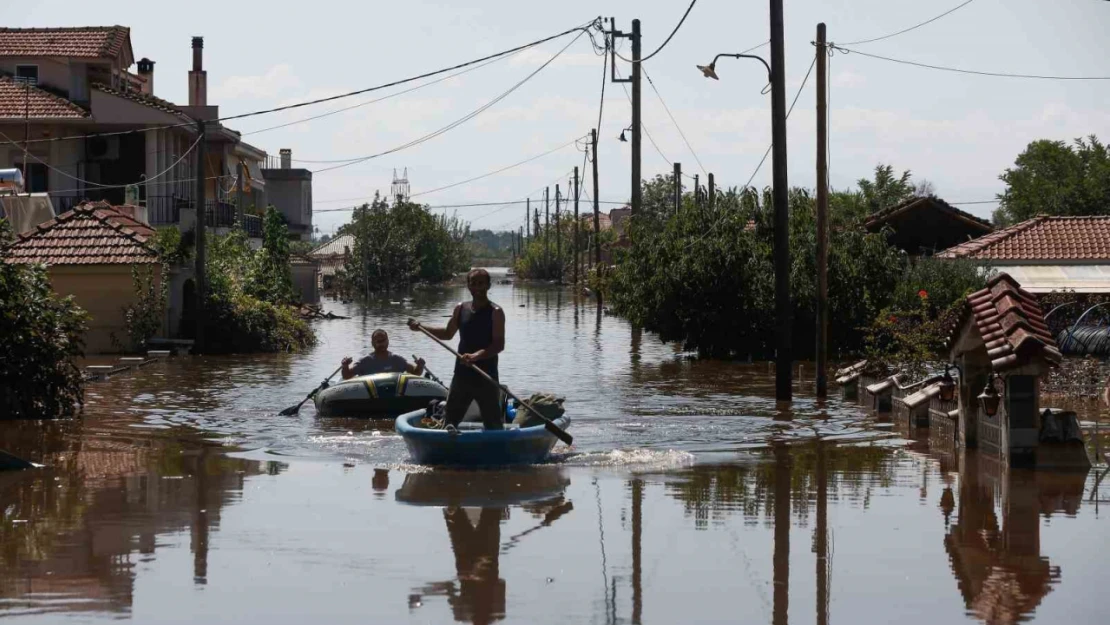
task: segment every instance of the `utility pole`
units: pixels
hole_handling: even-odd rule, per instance
[[[193,353],[198,354],[203,353],[205,346],[205,327],[207,320],[205,304],[207,286],[206,275],[206,243],[205,239],[206,223],[206,145],[205,134],[206,126],[204,120],[197,120],[198,140],[196,144],[195,195],[196,218],[195,233],[195,248],[196,252],[195,267],[196,300],[195,313],[195,325]]]
[[[579,212],[579,168],[575,165],[574,172],[574,240],[573,244],[574,254],[574,267],[573,276],[574,284],[577,286],[579,282],[579,262],[580,258],[579,251],[579,223],[580,219]]]
[[[791,311],[789,285],[789,269],[790,265],[789,236],[787,158],[785,99],[785,66],[784,41],[783,0],[770,0],[771,61],[772,77],[773,190],[774,239],[773,243],[776,321],[776,401],[792,402]]]
[[[819,23],[817,27],[816,62],[817,159],[816,224],[817,229],[816,258],[817,269],[816,336],[816,397],[820,399],[827,397],[828,288],[827,281],[828,228],[827,218],[828,206],[827,139],[828,141],[826,89],[827,77],[826,28],[825,23]]]
[[[555,215],[555,227],[556,249],[556,272],[557,278],[560,284],[562,283],[563,265],[563,259],[561,253],[561,243],[562,237],[560,223],[560,205],[561,197],[559,185],[557,183],[556,188]]]
[[[642,204],[641,171],[641,71],[640,63],[641,51],[640,20],[632,19],[632,33],[624,33],[615,29],[615,19],[610,17],[611,27],[610,34],[614,39],[613,52],[611,52],[611,82],[616,83],[631,83],[632,115],[631,130],[632,134],[631,143],[631,216],[639,215]],[[616,36],[631,39],[632,59],[631,78],[619,79],[615,77],[615,40]]]
[[[674,163],[673,183],[674,205],[674,214],[677,215],[681,212],[681,195],[682,191],[681,178],[681,163]]]
[[[592,169],[594,229],[594,263],[595,267],[600,273],[600,235],[598,178],[597,133],[596,129],[591,129]]]
[[[526,230],[525,232],[527,239],[531,239],[531,220],[532,212],[530,208],[530,198],[526,198],[526,215],[525,224]]]
[[[550,244],[550,213],[549,186],[545,190],[545,211],[544,234],[544,247],[545,273],[550,269]]]
[[[245,209],[245,167],[241,160],[237,166],[236,204],[236,219],[238,224],[243,228]]]
[[[708,205],[710,209],[715,209],[715,197],[716,193],[714,177],[714,173],[708,173],[707,177],[708,181]]]
[[[693,178],[694,182],[695,200],[695,207],[700,209],[701,197],[701,190],[699,178],[699,174],[695,174]]]
[[[540,237],[540,225],[538,208],[534,210],[534,225],[533,229],[532,238],[533,242]]]

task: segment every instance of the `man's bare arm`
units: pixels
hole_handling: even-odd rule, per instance
[[[457,304],[446,327],[442,328],[438,328],[422,324],[410,318],[409,326],[411,330],[417,331],[421,327],[440,340],[447,341],[452,339],[458,331],[459,319],[461,304]]]

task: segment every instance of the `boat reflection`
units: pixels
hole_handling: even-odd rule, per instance
[[[413,505],[441,507],[455,559],[456,579],[428,583],[412,591],[408,599],[410,612],[420,607],[425,597],[446,597],[456,621],[483,625],[503,619],[506,613],[506,581],[499,575],[500,556],[508,552],[530,534],[550,525],[573,509],[573,503],[564,496],[570,482],[560,469],[545,469],[505,472],[481,471],[437,471],[407,475],[396,495],[397,502]],[[511,507],[517,507],[540,519],[537,524],[504,540],[501,535],[501,523],[509,518]]]

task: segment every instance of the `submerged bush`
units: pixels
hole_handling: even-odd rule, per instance
[[[11,243],[11,230],[6,220],[0,218],[0,338],[0,414],[0,419],[49,419],[72,415],[83,403],[83,378],[74,359],[83,355],[82,337],[88,321],[88,315],[73,302],[72,297],[59,297],[52,290],[45,267],[38,265],[8,264],[6,251]]]

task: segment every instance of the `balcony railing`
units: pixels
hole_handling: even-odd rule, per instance
[[[155,227],[181,224],[181,209],[193,209],[193,200],[175,196],[149,196],[143,202],[146,206],[148,223]],[[231,228],[236,224],[237,210],[233,203],[209,199],[206,203],[206,226],[214,228],[218,227]],[[83,196],[50,196],[56,214],[60,214],[74,208],[86,200]],[[241,226],[248,236],[257,238],[262,236],[262,217],[245,213]]]

